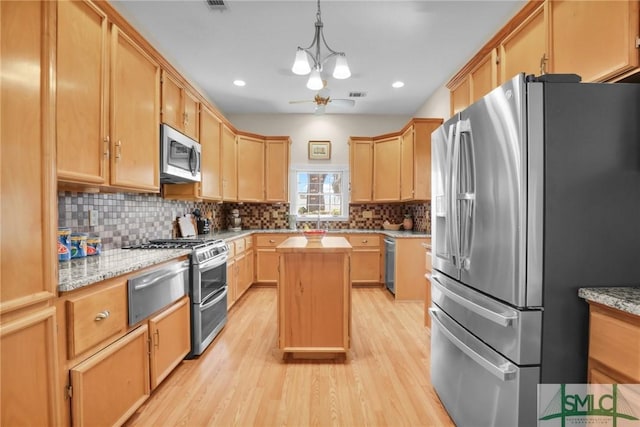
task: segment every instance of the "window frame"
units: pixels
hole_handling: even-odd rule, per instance
[[[342,215],[335,216],[331,215],[324,215],[319,217],[321,222],[343,222],[349,220],[349,193],[348,189],[349,175],[349,170],[347,165],[337,165],[333,164],[319,165],[302,164],[300,165],[291,165],[289,172],[289,193],[290,197],[289,202],[289,213],[296,216],[296,222],[308,222],[317,220],[317,215],[304,216],[300,216],[297,211],[298,207],[297,203],[298,197],[298,173],[307,173],[312,174],[323,173],[327,174],[338,173],[342,174],[340,195],[342,196],[341,207]]]

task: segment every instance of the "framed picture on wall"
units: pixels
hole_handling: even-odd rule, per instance
[[[331,141],[309,141],[308,146],[308,158],[311,160],[329,160],[331,157]]]

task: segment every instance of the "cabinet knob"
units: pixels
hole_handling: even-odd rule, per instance
[[[363,239],[365,240],[361,240],[363,241],[361,242],[365,244],[369,242],[368,241],[367,239]]]
[[[95,318],[95,321],[100,321],[106,319],[110,316],[110,312],[107,310],[105,310],[98,313],[97,314]]]
[[[275,240],[271,239],[270,238],[269,243],[275,243]]]

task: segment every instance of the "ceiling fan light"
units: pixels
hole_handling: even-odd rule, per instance
[[[307,83],[307,88],[316,91],[322,89],[324,86],[320,73],[318,69],[314,69],[311,73],[309,79]]]
[[[292,67],[292,73],[299,75],[305,75],[310,73],[311,69],[308,59],[307,53],[302,49],[298,48],[296,54],[295,61]]]
[[[345,79],[350,78],[351,74],[346,58],[345,54],[341,54],[336,57],[336,62],[333,74],[333,77],[337,79]]]

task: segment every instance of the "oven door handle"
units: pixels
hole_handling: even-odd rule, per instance
[[[200,264],[198,265],[200,271],[218,267],[222,265],[227,262],[228,257],[229,256],[225,255],[223,256],[217,257],[207,261],[204,262],[206,263]]]
[[[439,328],[439,331],[443,333],[450,342],[469,357],[489,372],[504,382],[514,379],[517,372],[516,368],[513,364],[508,362],[498,365],[496,365],[467,345],[444,325],[439,318],[438,314],[440,310],[433,308],[429,308],[429,314],[433,322],[435,322]]]
[[[213,293],[206,298],[200,305],[201,310],[205,310],[213,306],[219,302],[227,295],[228,291],[228,286],[225,286],[223,292],[217,293]],[[216,298],[212,301],[207,301],[212,298],[214,298],[215,297]]]
[[[146,279],[142,280],[139,284],[134,285],[134,290],[137,291],[154,285],[161,281],[170,277],[178,275],[189,269],[188,264],[186,267],[184,266],[176,270],[172,270],[168,272],[162,274],[151,279]]]

